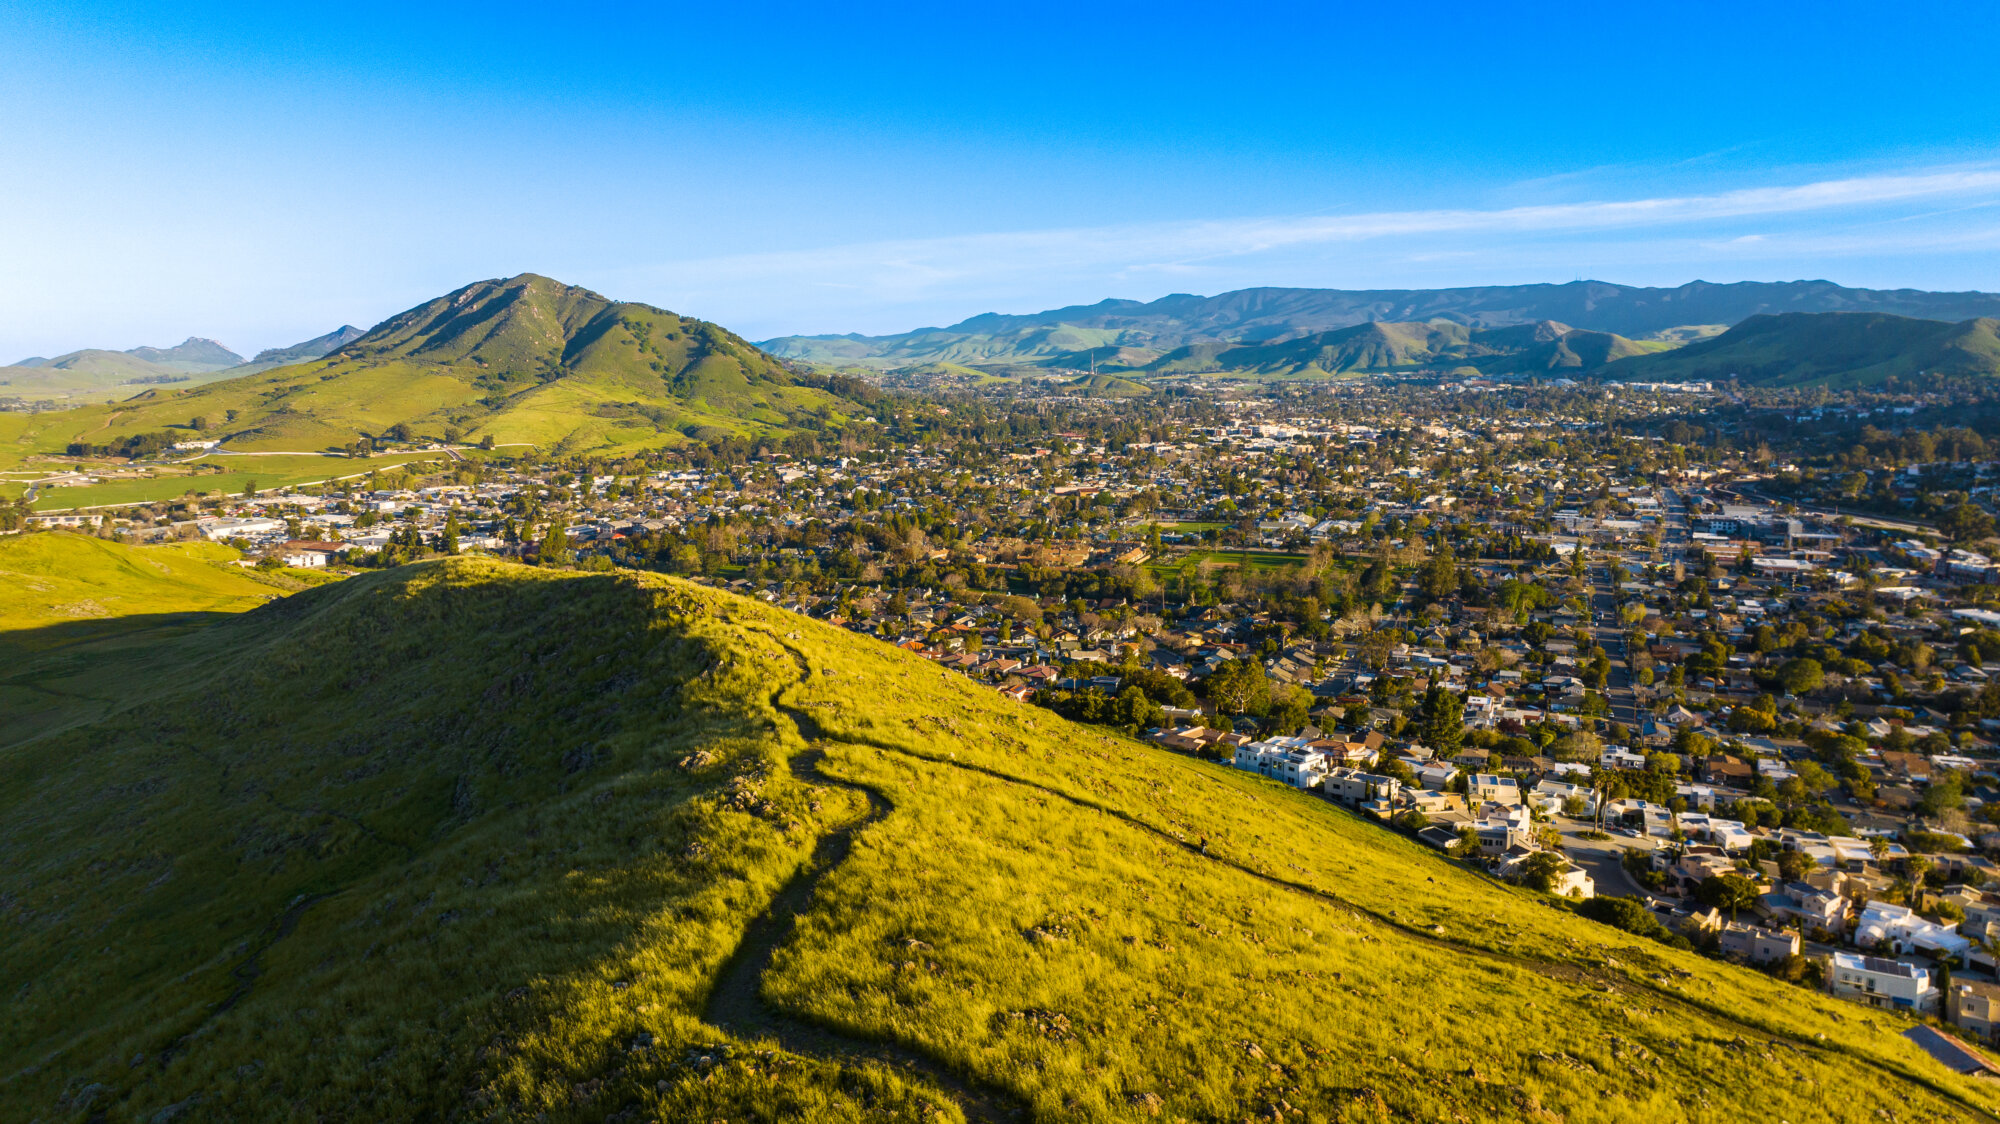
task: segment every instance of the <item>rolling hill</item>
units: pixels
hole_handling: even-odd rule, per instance
[[[1469,366],[1485,374],[1523,374],[1548,371],[1583,372],[1627,356],[1645,354],[1672,346],[1661,342],[1637,342],[1615,334],[1580,330],[1552,321],[1488,330],[1474,330],[1444,320],[1425,323],[1373,322],[1283,341],[1258,344],[1197,344],[1177,349],[1146,365],[1148,373],[1224,373],[1274,375],[1334,375],[1348,372],[1453,369]]]
[[[416,438],[526,444],[561,452],[661,444],[699,437],[779,431],[808,418],[812,424],[839,423],[858,407],[854,401],[821,389],[721,327],[643,305],[619,302],[533,274],[478,282],[399,314],[319,358],[187,390],[153,389],[118,403],[40,416],[31,439],[44,451],[59,451],[74,442],[112,448],[127,437],[207,421],[207,433],[237,451],[336,449],[403,425]]]
[[[1608,365],[1602,373],[1608,377],[1646,380],[1737,379],[1746,384],[1775,386],[1824,385],[1839,387],[1875,385],[1892,378],[1920,383],[1941,378],[1992,378],[2000,375],[2000,320],[1980,318],[1954,323],[1873,313],[1788,314],[1754,317],[1721,334],[1664,354],[1628,358]]]
[[[141,347],[124,351],[85,349],[50,358],[31,357],[0,369],[0,395],[25,397],[87,395],[102,396],[136,385],[192,383],[243,363],[243,358],[212,340],[192,337],[171,348]]]
[[[90,348],[50,359],[32,357],[0,370],[0,396],[110,399],[129,395],[135,386],[162,385],[189,387],[219,381],[317,357],[362,335],[360,330],[346,325],[336,331],[284,348],[266,349],[249,361],[215,341],[193,337],[172,348],[141,347],[122,352]]]
[[[1948,1120],[1992,1117],[2000,1092],[1944,1069],[1898,1034],[1898,1019],[1621,933],[1457,867],[1409,840],[1276,783],[1066,722],[896,650],[755,602],[654,575],[557,573],[466,559],[385,570],[289,597],[178,638],[111,711],[27,737],[0,730],[0,989],[0,1114],[12,1119],[1053,1120]]]
[[[1207,297],[1179,293],[1150,302],[1112,300],[1024,315],[982,314],[949,326],[884,336],[787,336],[760,345],[775,355],[828,363],[888,367],[939,359],[970,363],[1046,362],[1066,350],[1118,346],[1169,351],[1198,344],[1279,342],[1375,321],[1406,322],[1444,321],[1478,330],[1551,321],[1636,338],[1697,326],[1738,323],[1754,315],[1803,312],[1859,311],[1944,320],[2000,316],[2000,294],[1855,289],[1824,281],[1712,283],[1698,281],[1672,288],[1633,287],[1593,281],[1427,290],[1246,289]],[[1088,336],[1088,344],[1062,346]]]

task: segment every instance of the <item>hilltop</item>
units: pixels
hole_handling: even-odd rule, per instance
[[[640,304],[619,302],[530,273],[508,279],[476,282],[399,314],[315,359],[187,390],[149,390],[119,403],[41,416],[32,439],[45,451],[59,451],[74,441],[109,449],[137,435],[207,425],[200,432],[236,451],[336,449],[396,432],[396,438],[533,444],[548,452],[639,446],[840,423],[858,404],[789,369],[719,326]]]
[[[14,366],[20,367],[67,371],[83,374],[98,372],[206,372],[235,366],[244,362],[242,357],[213,340],[190,337],[180,344],[167,348],[144,346],[123,351],[100,349],[82,349],[52,358],[32,357],[18,361]]]
[[[1664,354],[1625,359],[1605,367],[1607,377],[1650,380],[1737,379],[1746,384],[1778,386],[1808,385],[1869,386],[1893,379],[1929,384],[1944,378],[1992,378],[2000,375],[2000,320],[1980,318],[1954,323],[1873,313],[1788,314],[1754,317],[1719,335]]]
[[[1064,353],[1099,347],[1130,347],[1166,351],[1207,343],[1273,343],[1376,321],[1407,323],[1441,321],[1474,329],[1504,328],[1547,321],[1633,338],[1672,333],[1695,326],[1736,324],[1754,315],[1800,312],[1862,311],[1952,321],[2000,315],[2000,294],[1856,289],[1824,281],[1712,283],[1698,281],[1672,288],[1622,286],[1594,280],[1568,283],[1422,290],[1245,289],[1207,297],[1179,293],[1150,302],[1111,300],[1020,315],[986,313],[949,326],[883,336],[787,336],[762,343],[771,354],[820,362],[892,367],[939,359],[970,363],[1049,362]]]
[[[0,745],[0,981],[11,1006],[0,1031],[0,1101],[14,1119],[312,1118],[990,1120],[1201,1119],[1282,1114],[1329,1120],[1948,1120],[1992,1114],[2000,1096],[1933,1063],[1884,1016],[1590,923],[1302,793],[1019,706],[914,656],[746,599],[655,575],[556,573],[470,559],[385,570],[292,596],[167,642],[152,672],[133,676],[115,713]]]

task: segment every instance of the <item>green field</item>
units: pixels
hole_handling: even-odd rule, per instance
[[[327,456],[274,456],[206,457],[191,463],[226,467],[226,472],[175,472],[170,469],[153,478],[103,481],[97,484],[43,489],[32,506],[39,511],[173,500],[191,492],[212,497],[241,494],[253,486],[261,491],[358,476],[420,462],[443,463],[443,454],[419,453],[357,459]]]
[[[1293,568],[1306,561],[1308,556],[1295,553],[1199,549],[1166,561],[1147,563],[1147,568],[1157,576],[1178,575],[1190,577],[1197,573],[1204,562],[1213,564],[1216,568],[1229,568],[1243,570],[1253,573],[1267,573]]]
[[[756,1120],[1175,1119],[1692,1121],[1959,1120],[1994,1112],[2000,1092],[1942,1069],[1897,1033],[1903,1021],[1582,921],[1562,904],[1498,885],[1392,833],[1281,785],[1064,721],[892,648],[747,600],[654,575],[563,573],[462,558],[365,574],[168,637],[126,675],[115,707],[77,702],[35,731],[0,730],[0,889],[10,928],[0,947],[0,1101],[8,1118],[150,1120],[179,1105],[206,1119]]]

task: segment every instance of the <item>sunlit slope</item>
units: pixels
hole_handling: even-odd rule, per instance
[[[404,426],[417,438],[497,441],[571,452],[781,430],[804,419],[838,423],[856,404],[806,384],[758,349],[716,325],[640,304],[618,302],[529,273],[513,278],[476,283],[400,314],[319,359],[182,391],[155,389],[119,403],[46,415],[33,427],[35,448],[53,453],[76,441],[108,447],[124,436],[187,426],[198,416],[208,421],[205,437],[226,439],[229,449],[307,451],[336,448]]]
[[[0,748],[0,899],[11,937],[0,949],[0,1116],[145,1120],[178,1103],[212,1118],[716,1119],[1235,1119],[1272,1111],[1305,1119],[1821,1120],[1968,1119],[1992,1095],[1938,1068],[1895,1035],[1891,1019],[1610,932],[1472,875],[1309,797],[1020,707],[910,655],[745,600],[660,577],[550,573],[456,559],[371,575],[289,598],[183,638],[178,669],[133,686],[131,707],[99,723]],[[753,922],[775,900],[784,923],[766,949]],[[773,1035],[743,1012],[766,1009]]]
[[[83,535],[55,533],[0,536],[0,632],[16,635],[52,625],[137,615],[243,611],[270,599],[277,591],[240,571],[215,565],[242,557],[235,549],[204,542],[135,547]]]
[[[1792,313],[1753,317],[1720,334],[1663,355],[1633,358],[1612,364],[1604,373],[1610,377],[1666,380],[1703,379],[1771,386],[1822,385],[1845,388],[1875,386],[1892,379],[1927,387],[1945,379],[1988,380],[2000,375],[2000,320],[1981,318],[1954,323],[1873,313],[1837,313]]]
[[[179,660],[169,640],[230,614],[247,611],[283,594],[291,583],[254,574],[227,564],[241,556],[235,549],[204,542],[135,547],[87,536],[59,533],[0,536],[0,741],[24,738],[64,724],[88,720],[122,704],[138,680],[173,671]]]

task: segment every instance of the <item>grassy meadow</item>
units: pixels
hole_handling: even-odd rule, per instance
[[[238,495],[253,487],[260,491],[320,483],[439,460],[440,453],[408,453],[355,459],[342,456],[222,456],[210,455],[158,469],[149,477],[105,480],[95,484],[42,489],[32,507],[40,511],[171,501],[190,494],[199,496]]]
[[[0,1119],[269,1119],[666,1120],[957,1120],[988,1115],[953,1090],[974,1087],[1035,1120],[1860,1120],[1959,1120],[1992,1114],[2000,1095],[1941,1069],[1899,1036],[1900,1021],[1593,925],[1552,902],[1494,883],[1307,795],[1020,706],[909,654],[746,600],[657,575],[562,573],[458,558],[373,573],[303,592],[162,640],[112,711],[83,707],[35,732],[0,731],[0,990]],[[753,921],[794,877],[818,878],[760,983],[763,1002],[839,1044],[801,1054],[703,1017]],[[820,841],[851,831],[845,859],[814,859]],[[922,1066],[872,1060],[890,1042]],[[793,766],[810,744],[823,753],[816,774]]]

